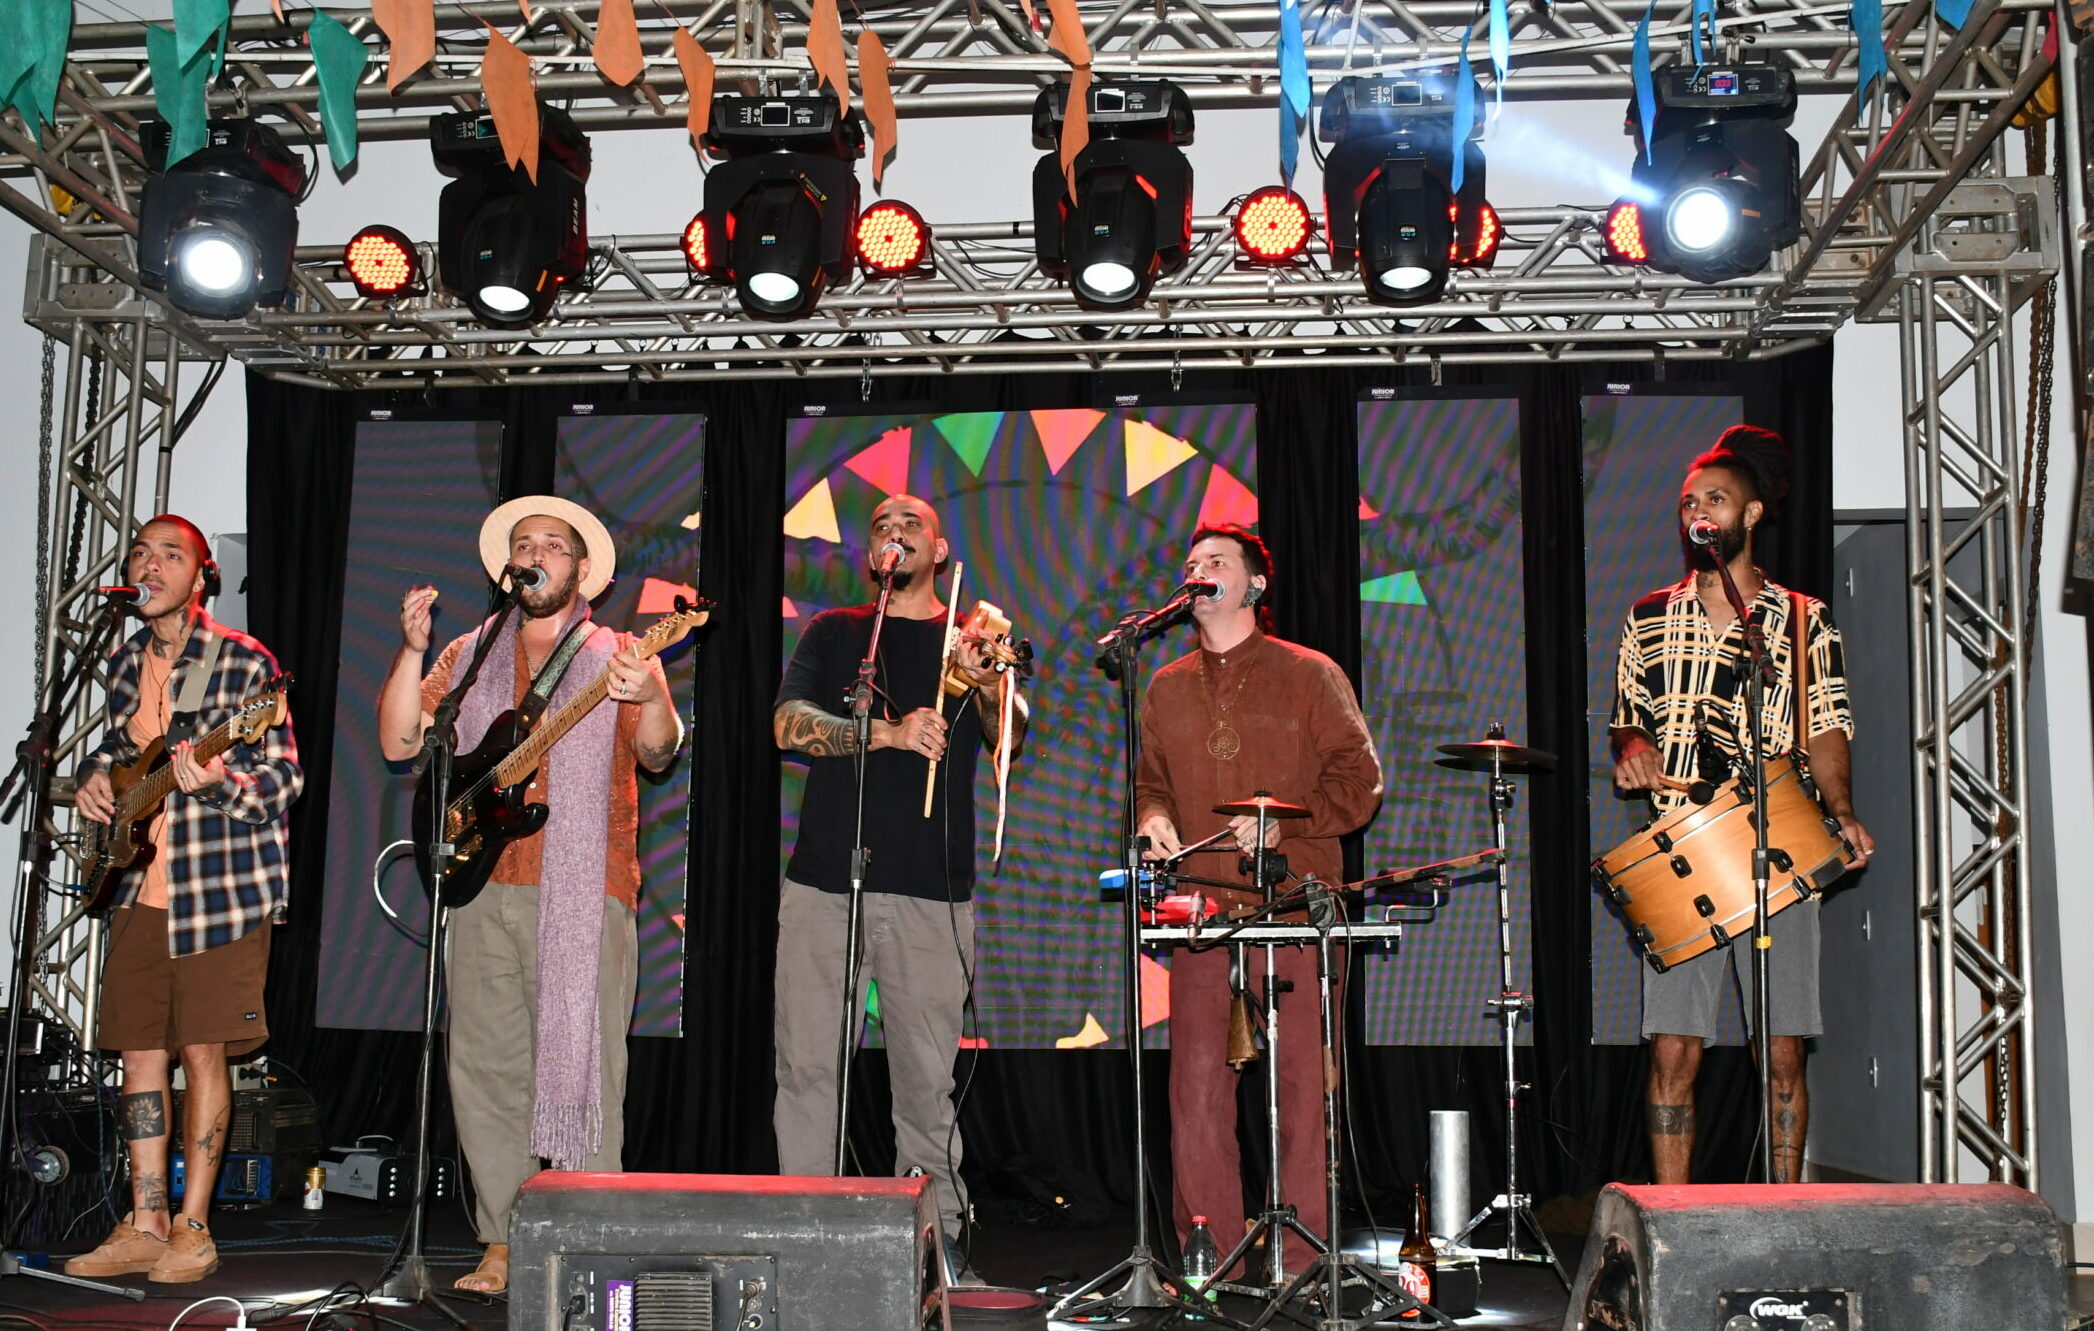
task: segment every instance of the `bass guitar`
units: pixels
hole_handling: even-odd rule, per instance
[[[525,801],[530,782],[550,748],[608,696],[607,670],[565,704],[544,716],[536,727],[526,731],[513,709],[498,715],[475,750],[452,759],[453,791],[447,810],[445,839],[453,848],[444,865],[444,904],[453,909],[471,902],[486,885],[503,848],[511,841],[537,833],[547,821],[549,806]],[[643,660],[656,655],[708,620],[711,604],[690,605],[679,600],[679,609],[662,618],[631,644]],[[434,765],[429,766],[419,779],[411,813],[414,848],[425,891],[434,895],[429,848]]]
[[[84,821],[82,890],[88,913],[99,915],[111,908],[129,872],[143,869],[156,853],[150,839],[150,826],[168,795],[176,788],[173,765],[163,737],[154,739],[131,763],[113,767],[109,774],[116,806],[107,825]],[[286,694],[293,677],[285,672],[268,681],[259,692],[243,701],[229,718],[193,743],[195,761],[206,764],[236,743],[253,743],[286,718]]]

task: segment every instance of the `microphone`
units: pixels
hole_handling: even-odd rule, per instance
[[[879,550],[875,568],[876,574],[883,580],[893,576],[901,559],[908,553],[899,542],[890,541]]]
[[[1697,518],[1688,526],[1688,535],[1691,542],[1697,546],[1710,547],[1715,545],[1719,534],[1719,528],[1714,522],[1706,518]]]
[[[135,605],[146,599],[147,594],[144,588],[133,585],[110,585],[97,587],[96,594],[110,601],[128,605]]]
[[[533,591],[541,589],[550,578],[540,566],[528,566],[506,565],[502,571],[502,579],[518,590]]]
[[[1204,599],[1211,600],[1220,600],[1223,594],[1221,586],[1213,581],[1201,579],[1189,579],[1180,585],[1175,594],[1184,595],[1194,600]]]

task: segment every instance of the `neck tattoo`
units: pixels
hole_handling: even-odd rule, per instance
[[[1202,654],[1199,675],[1203,698],[1215,720],[1206,740],[1207,751],[1217,760],[1232,760],[1240,752],[1242,745],[1241,736],[1228,720],[1229,713],[1240,698],[1249,678],[1255,669],[1256,658],[1245,664],[1236,686],[1227,702],[1217,705],[1214,691],[1209,680],[1206,656]]]

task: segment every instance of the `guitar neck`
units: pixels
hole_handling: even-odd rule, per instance
[[[124,812],[117,817],[119,821],[134,820],[157,806],[176,788],[174,768],[171,759],[153,771],[136,784],[124,800]],[[229,720],[214,729],[194,744],[194,758],[200,764],[207,763],[232,746],[231,724]]]
[[[494,771],[495,782],[502,786],[511,786],[531,775],[538,767],[551,747],[608,696],[608,671],[600,674],[580,693],[544,718],[528,737],[497,765]],[[659,648],[642,639],[633,644],[642,660],[655,656]]]

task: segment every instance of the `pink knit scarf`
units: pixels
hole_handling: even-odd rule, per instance
[[[600,1043],[596,993],[605,893],[609,804],[617,725],[616,706],[596,706],[551,748],[547,760],[548,821],[544,831],[539,891],[533,1151],[560,1169],[578,1169],[601,1144],[603,1131]],[[480,676],[461,706],[458,724],[460,749],[475,748],[499,714],[513,708],[519,633],[505,631],[492,645]],[[550,699],[547,715],[593,684],[617,649],[619,636],[608,627],[593,626]],[[585,603],[566,621],[563,631],[590,616]],[[468,660],[485,625],[462,647]]]

